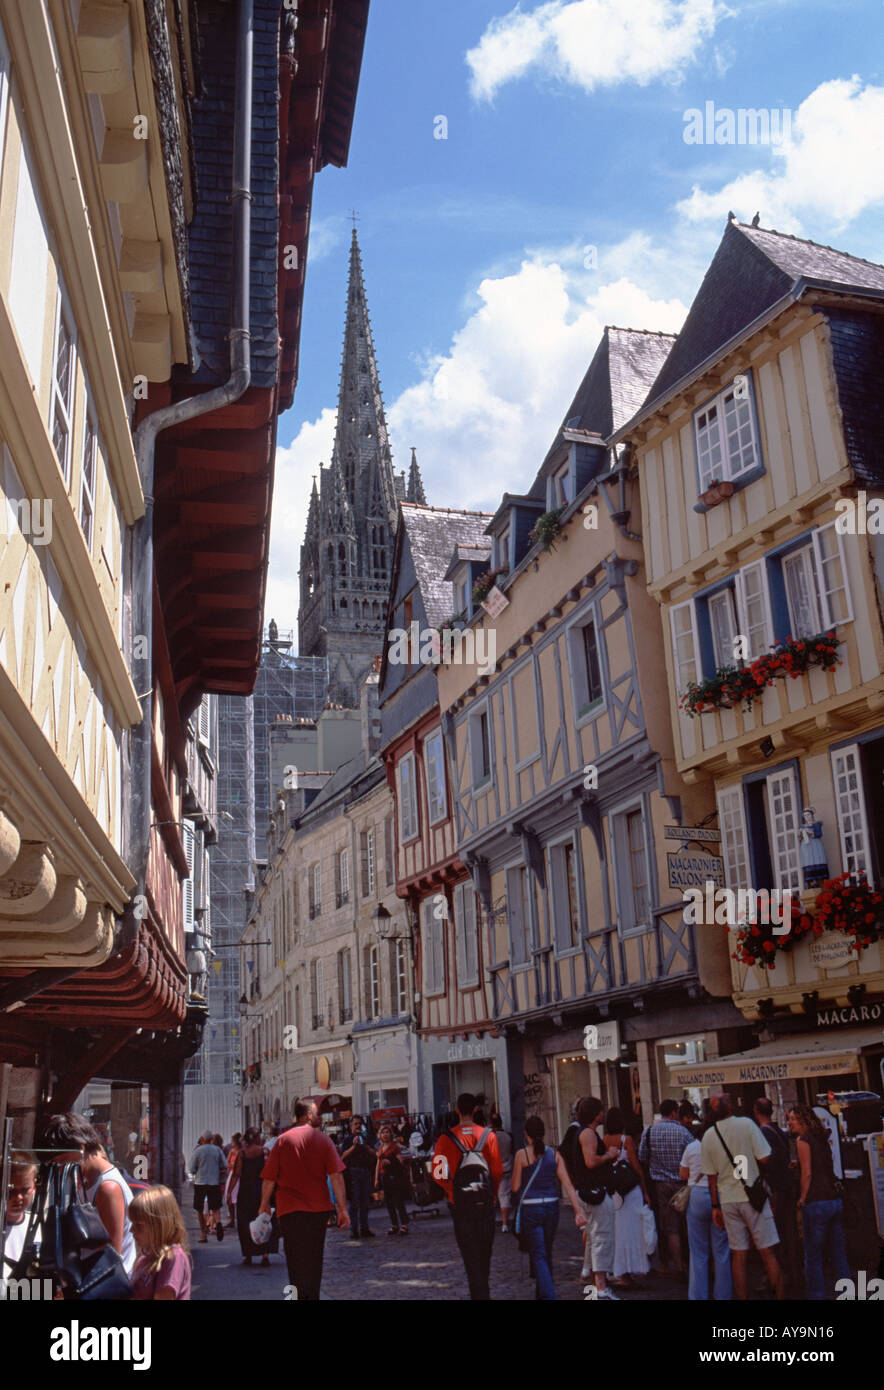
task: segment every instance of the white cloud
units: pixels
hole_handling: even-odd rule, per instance
[[[863,84],[857,75],[848,80],[836,79],[820,84],[793,113],[791,142],[767,147],[773,168],[751,170],[712,192],[695,185],[690,196],[677,204],[677,210],[689,221],[722,220],[732,208],[741,220],[749,220],[756,210],[761,211],[761,225],[791,232],[802,232],[804,220],[810,219],[837,232],[845,228],[871,206],[884,202],[884,87]],[[697,147],[709,152],[710,146]]]
[[[277,448],[271,530],[271,547],[265,622],[274,617],[281,629],[296,628],[299,599],[298,571],[313,475],[319,475],[319,462],[330,463],[337,411],[325,407],[317,420],[303,423],[291,446]]]
[[[491,22],[475,47],[465,55],[471,71],[471,90],[474,97],[490,99],[504,83],[518,78],[533,67],[589,90],[630,81],[643,85],[660,78],[678,76],[697,56],[702,43],[713,33],[718,19],[727,10],[715,0],[608,0],[551,0],[527,14],[518,6],[508,14]]]
[[[656,299],[619,268],[643,262],[653,267],[663,252],[644,238],[634,238],[600,255],[600,270],[589,274],[578,264],[563,264],[540,255],[523,262],[517,272],[481,281],[476,292],[477,303],[445,353],[423,358],[420,381],[406,389],[388,409],[396,468],[407,467],[408,445],[416,444],[429,503],[469,509],[495,509],[504,490],[519,492],[530,485],[595,350],[605,324],[664,331],[677,331],[687,311],[679,299]],[[336,413],[327,407],[317,421],[305,422],[290,447],[278,449],[266,618],[275,617],[281,628],[295,625],[298,605],[298,569],[312,477],[320,460],[330,460]]]
[[[569,272],[556,262],[526,261],[515,274],[482,281],[478,289],[479,306],[455,335],[448,352],[428,363],[422,380],[402,393],[389,412],[393,440],[416,444],[429,502],[469,508],[496,506],[505,490],[519,492],[530,484],[597,345],[605,324],[669,331],[679,328],[687,310],[678,300],[656,300],[625,276],[587,289],[588,276]]]

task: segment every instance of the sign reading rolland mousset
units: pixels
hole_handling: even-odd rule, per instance
[[[857,1052],[832,1050],[824,1053],[802,1053],[766,1060],[728,1058],[699,1065],[672,1068],[670,1073],[679,1086],[698,1086],[709,1087],[740,1082],[745,1083],[775,1081],[790,1078],[849,1074],[857,1071]]]

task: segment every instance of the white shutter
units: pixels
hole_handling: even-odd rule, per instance
[[[204,694],[198,708],[198,737],[201,742],[208,746],[210,742],[210,697]]]
[[[765,786],[767,799],[769,841],[771,862],[775,880],[774,887],[780,890],[790,889],[797,894],[802,888],[798,839],[799,817],[795,776],[790,768],[782,772],[771,774],[766,780]]]
[[[403,841],[413,838],[417,832],[416,804],[414,778],[414,756],[410,753],[401,758],[399,766],[400,833]]]
[[[767,653],[773,641],[773,626],[766,566],[762,559],[736,572],[736,587],[739,629],[741,634],[747,637],[749,646],[749,658],[753,659]]]
[[[828,630],[853,619],[842,536],[836,531],[836,523],[832,522],[816,530],[812,534],[822,612],[823,626]]]
[[[194,832],[189,823],[185,821],[181,826],[184,848],[188,869],[188,876],[182,885],[184,930],[193,930],[195,921],[194,914],[194,887],[193,876],[195,852],[195,839]]]
[[[673,607],[670,612],[673,652],[673,662],[676,690],[679,695],[685,692],[689,683],[697,681],[701,675],[698,658],[699,646],[693,600]]]
[[[717,796],[722,852],[727,886],[732,889],[749,887],[749,861],[742,786],[738,785],[719,790]]]
[[[856,744],[830,751],[843,871],[855,874],[862,872],[870,878],[869,837],[859,746]]]

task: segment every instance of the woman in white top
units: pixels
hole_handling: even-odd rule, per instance
[[[701,1141],[697,1138],[684,1149],[679,1174],[681,1181],[689,1183],[690,1193],[686,1215],[690,1257],[689,1266],[689,1300],[709,1301],[710,1253],[713,1266],[713,1297],[715,1301],[731,1300],[733,1294],[729,1245],[726,1233],[714,1224],[708,1180],[702,1169]]]
[[[603,1142],[610,1147],[619,1145],[619,1154],[615,1162],[627,1162],[635,1173],[635,1184],[626,1195],[614,1193],[614,1256],[613,1277],[617,1287],[627,1288],[638,1284],[633,1277],[648,1274],[650,1267],[642,1226],[642,1207],[650,1204],[645,1185],[644,1174],[639,1163],[635,1143],[631,1136],[625,1132],[625,1118],[622,1110],[616,1107],[609,1110],[605,1118]]]
[[[137,1253],[127,1212],[133,1195],[121,1172],[108,1158],[100,1134],[81,1114],[70,1113],[51,1116],[43,1128],[41,1149],[54,1151],[54,1162],[79,1162],[82,1171],[87,1200],[94,1204],[115,1248],[121,1257],[127,1274],[131,1274]]]

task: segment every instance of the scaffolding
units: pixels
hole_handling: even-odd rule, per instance
[[[269,726],[280,721],[317,720],[328,701],[328,658],[292,656],[293,630],[280,631],[273,622],[264,632],[262,657],[253,694],[248,697],[220,696],[218,700],[218,766],[217,781],[218,838],[210,853],[211,937],[215,957],[208,975],[208,1016],[201,1049],[187,1066],[186,1082],[213,1085],[239,1083],[239,957],[236,950],[250,915],[255,887],[255,864],[264,854],[256,852],[256,832],[261,845],[271,805]]]

